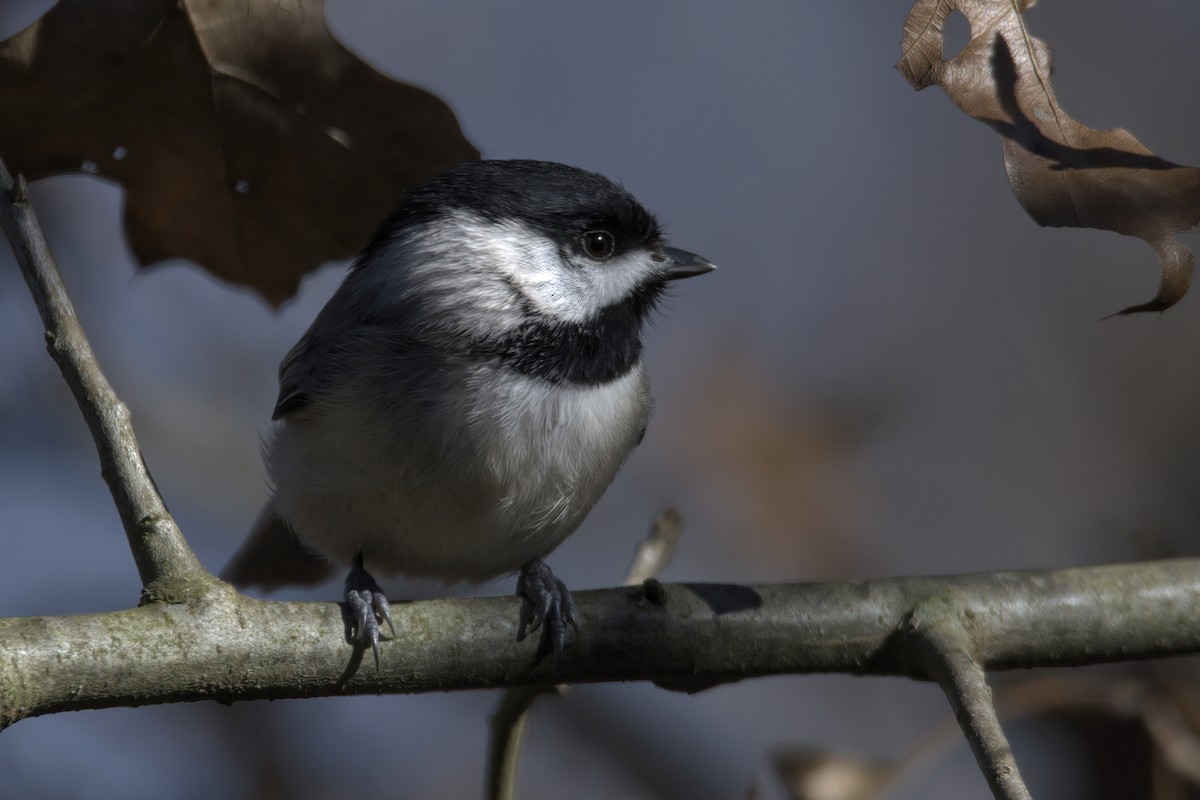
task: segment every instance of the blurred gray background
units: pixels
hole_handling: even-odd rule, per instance
[[[1009,193],[997,136],[957,111],[937,88],[915,94],[894,69],[907,3],[706,2],[328,2],[328,22],[342,42],[384,73],[431,90],[450,103],[484,157],[560,160],[614,177],[663,218],[674,244],[707,255],[721,271],[677,287],[648,342],[658,408],[643,444],[579,532],[550,558],[555,571],[575,590],[618,583],[651,517],[668,502],[681,506],[688,529],[664,580],[769,581],[1058,567],[1194,552],[1200,512],[1200,299],[1192,295],[1165,315],[1098,321],[1104,315],[1154,295],[1159,267],[1149,246],[1106,232],[1036,228]],[[150,469],[202,562],[217,571],[239,543],[265,498],[258,439],[268,431],[278,362],[338,283],[343,264],[316,272],[281,313],[181,262],[136,275],[120,229],[121,190],[96,178],[73,176],[36,182],[32,196],[99,359],[133,415]],[[23,721],[0,736],[0,797],[467,798],[479,796],[493,692],[94,711]],[[764,798],[785,797],[768,768],[768,753],[792,746],[882,758],[899,757],[949,712],[938,688],[906,681],[813,676],[752,681],[688,697],[641,685],[582,686],[536,707],[522,765],[522,798],[740,798],[757,778]],[[44,346],[36,313],[6,246],[0,253],[0,616],[62,614],[125,608],[137,603],[138,579],[85,427]],[[1127,127],[1161,157],[1200,164],[1200,4],[1172,2],[1044,2],[1026,16],[1032,32],[1054,47],[1056,95],[1067,112],[1090,127]],[[1036,797],[1100,797],[1096,773],[1055,727],[1016,724],[1014,745]],[[945,749],[889,796],[897,798],[987,797],[987,789],[961,741]],[[3,0],[0,39],[21,30],[52,4],[40,0]],[[339,586],[281,596],[334,600]],[[393,582],[394,598],[441,591]],[[484,591],[511,593],[508,579]]]

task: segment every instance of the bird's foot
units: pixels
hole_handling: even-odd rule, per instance
[[[364,646],[369,643],[373,652],[377,670],[380,664],[379,647],[381,629],[380,622],[386,622],[394,639],[395,631],[388,601],[382,590],[364,567],[361,553],[356,559],[345,581],[345,596],[354,621],[353,642]]]
[[[534,559],[521,568],[518,580],[517,593],[523,600],[518,636],[518,640],[524,639],[527,634],[536,631],[545,623],[547,636],[552,647],[555,659],[561,654],[565,646],[568,624],[578,630],[575,604],[568,589],[540,559]]]

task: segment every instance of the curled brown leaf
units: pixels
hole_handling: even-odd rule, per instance
[[[1060,107],[1050,84],[1051,56],[1048,44],[1028,34],[1022,14],[1035,0],[917,0],[905,21],[901,58],[896,67],[916,90],[938,84],[962,111],[993,128],[1002,139],[1007,175],[1016,198],[1039,225],[1106,229],[1143,239],[1156,250],[1162,269],[1159,289],[1153,300],[1121,309],[1120,314],[1166,310],[1187,292],[1194,260],[1192,252],[1175,238],[1178,233],[1194,230],[1200,222],[1200,169],[1175,164],[1153,154],[1125,129],[1093,130],[1072,119]],[[943,60],[942,33],[948,15],[957,9],[967,18],[972,33],[968,42],[953,59]]]
[[[134,0],[117,4],[64,0],[31,26],[0,45],[0,156],[29,179],[80,171],[113,179],[126,189],[125,225],[132,252],[143,266],[173,258],[188,258],[222,279],[249,286],[277,305],[292,294],[305,273],[325,262],[356,254],[406,190],[457,162],[478,157],[478,152],[463,136],[451,110],[435,95],[383,76],[345,49],[326,28],[323,0]]]

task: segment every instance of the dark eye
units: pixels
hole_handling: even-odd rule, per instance
[[[582,244],[584,252],[590,257],[597,260],[607,259],[615,252],[615,242],[613,236],[606,231],[600,230],[587,231],[582,236]]]

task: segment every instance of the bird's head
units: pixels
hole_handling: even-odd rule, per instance
[[[391,218],[374,244],[360,258],[358,270],[377,272],[382,291],[396,294],[420,328],[466,341],[513,343],[524,355],[517,365],[530,366],[533,351],[560,339],[557,348],[578,347],[577,359],[604,359],[611,348],[620,351],[622,364],[640,355],[642,325],[669,281],[710,271],[715,267],[700,256],[667,246],[657,219],[624,189],[597,174],[554,162],[518,161],[469,161],[435,178],[414,192]],[[558,358],[571,359],[570,352],[559,352]]]

